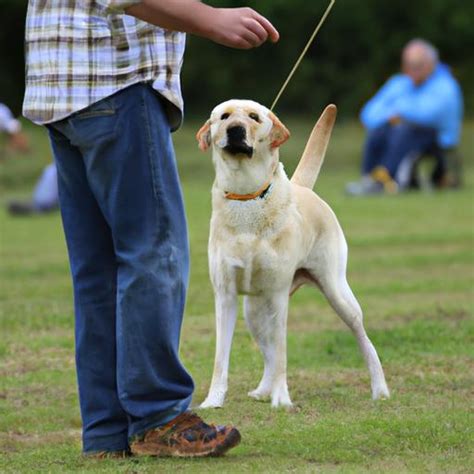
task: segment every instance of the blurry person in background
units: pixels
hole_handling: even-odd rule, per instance
[[[7,148],[13,151],[28,152],[29,150],[29,145],[27,137],[22,131],[22,125],[13,115],[10,109],[4,104],[0,102],[0,133],[7,135]]]
[[[362,176],[360,180],[346,185],[346,192],[350,195],[361,195],[395,193],[409,184],[411,166],[401,167],[402,162],[413,163],[415,158],[429,153],[440,158],[436,171],[438,183],[441,186],[445,166],[442,161],[450,150],[458,145],[462,123],[463,103],[460,87],[447,66],[439,61],[438,52],[434,46],[421,39],[413,39],[404,48],[402,54],[402,73],[393,76],[362,109],[360,118],[368,133],[363,154],[362,169]]]
[[[11,215],[21,215],[42,214],[57,210],[59,207],[58,188],[57,179],[57,171],[54,163],[45,167],[40,177],[35,186],[34,191],[30,200],[22,201],[12,201],[8,203],[8,210]]]
[[[56,169],[55,164],[50,164],[44,170],[35,187],[31,200],[25,201],[13,201],[8,204],[8,209],[11,214],[16,215],[34,214],[48,212],[58,208],[58,193]],[[29,142],[27,136],[23,133],[21,124],[13,115],[9,108],[0,102],[0,132],[7,134],[8,138],[7,144],[7,148],[13,151],[29,152]]]

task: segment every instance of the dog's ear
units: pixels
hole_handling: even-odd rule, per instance
[[[196,139],[197,139],[199,143],[199,148],[203,151],[205,151],[210,147],[211,143],[210,120],[209,118],[199,130],[196,135]]]
[[[290,136],[290,132],[288,130],[283,124],[276,116],[273,112],[269,112],[269,117],[273,123],[273,125],[270,134],[270,148],[276,148],[280,146],[288,140]]]

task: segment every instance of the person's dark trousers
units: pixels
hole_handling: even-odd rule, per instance
[[[127,450],[129,438],[146,430],[166,423],[186,410],[191,402],[193,381],[181,364],[177,354],[189,271],[189,259],[187,233],[183,203],[168,123],[162,100],[148,84],[136,84],[65,119],[48,126],[58,172],[59,198],[74,287],[75,315],[76,361],[82,421],[84,452]]]
[[[396,125],[391,125],[387,123],[370,131],[368,134],[364,149],[362,168],[362,175],[368,175],[376,166],[381,166],[385,167],[393,178],[395,178],[399,165],[405,157],[412,153],[416,153],[420,154],[428,152],[436,147],[436,131],[431,128],[417,126],[412,124],[404,123]]]

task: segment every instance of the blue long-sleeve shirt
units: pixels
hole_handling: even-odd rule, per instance
[[[421,85],[415,85],[407,75],[398,74],[389,79],[373,98],[366,103],[361,112],[360,118],[365,127],[370,130],[375,128],[387,122],[392,116],[399,116],[404,120],[422,126],[436,128],[438,145],[444,148],[451,148],[459,143],[463,111],[463,99],[460,87],[447,66],[439,63],[432,74]]]

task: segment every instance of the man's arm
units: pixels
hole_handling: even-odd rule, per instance
[[[405,87],[405,78],[400,75],[396,75],[387,81],[384,85],[363,107],[360,114],[360,120],[367,129],[373,129],[382,125],[391,119],[395,114],[394,104],[398,97],[402,94]]]
[[[125,12],[142,20],[167,29],[188,33],[207,38],[217,43],[230,47],[241,49],[248,49],[259,46],[268,40],[275,42],[279,40],[279,33],[267,19],[250,8],[215,8],[202,3],[198,0],[144,0],[139,3],[126,8]]]

